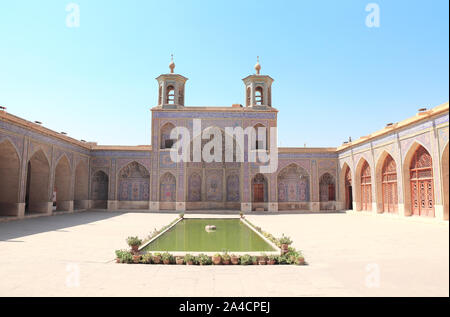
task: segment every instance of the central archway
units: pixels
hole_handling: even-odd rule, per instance
[[[170,172],[166,172],[160,179],[160,210],[174,210],[176,206],[175,207],[176,201],[176,177],[172,174]]]
[[[309,203],[310,201],[310,180],[308,172],[297,164],[293,163],[281,169],[277,177],[278,193],[278,210],[299,209],[310,209]]]
[[[74,203],[74,209],[80,210],[81,209],[88,209],[88,198],[89,200],[88,193],[88,168],[86,162],[80,162],[77,167],[75,173],[75,180]]]
[[[336,191],[335,178],[329,173],[325,173],[320,177],[319,184],[319,188],[320,210],[335,210],[336,208],[334,203],[336,199]]]

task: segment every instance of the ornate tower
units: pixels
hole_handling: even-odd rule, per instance
[[[266,75],[260,75],[261,66],[259,63],[259,57],[257,57],[257,62],[254,68],[255,68],[256,74],[248,76],[242,80],[245,84],[246,94],[246,107],[264,108],[272,106],[271,99],[271,86],[274,80],[270,76]]]
[[[189,79],[181,75],[174,73],[175,65],[172,54],[171,61],[169,65],[170,70],[170,74],[163,74],[156,78],[159,87],[158,94],[158,105],[164,108],[173,109],[184,107],[185,82]]]

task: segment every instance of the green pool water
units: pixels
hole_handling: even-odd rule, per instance
[[[143,248],[143,251],[181,251],[214,252],[222,252],[226,251],[231,252],[262,251],[274,251],[276,250],[252,230],[238,219],[183,219],[172,228]],[[205,225],[215,225],[217,229],[211,232],[205,230]]]

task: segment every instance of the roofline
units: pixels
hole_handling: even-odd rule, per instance
[[[430,118],[444,113],[449,111],[449,102],[446,102],[426,111],[420,112],[413,117],[400,121],[396,123],[391,126],[388,126],[382,129],[368,135],[360,138],[356,140],[343,145],[337,147],[337,151],[338,153],[348,149],[352,147],[366,142],[399,130],[412,125],[426,120]]]

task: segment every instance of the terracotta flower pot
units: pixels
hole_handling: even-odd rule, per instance
[[[222,264],[225,265],[229,265],[230,263],[230,259],[225,259],[227,260],[222,259]]]
[[[184,259],[181,257],[177,258],[176,259],[176,263],[177,265],[181,265],[184,264]]]
[[[252,261],[252,265],[258,265],[258,261]]]
[[[216,265],[220,265],[222,260],[220,256],[213,256],[212,259],[213,264]]]
[[[121,261],[119,257],[116,258],[116,263],[120,263]]]
[[[239,264],[239,258],[237,257],[231,257],[231,262],[234,266],[235,265]]]
[[[164,259],[163,262],[163,264],[167,264],[165,265],[170,264],[170,260],[168,259]]]
[[[161,256],[154,256],[153,259],[153,263],[158,264],[162,263],[161,262]]]
[[[283,254],[288,252],[289,245],[287,244],[283,244],[281,245],[281,249],[283,253]]]
[[[304,265],[305,263],[305,261],[303,257],[298,257],[296,263],[298,265]]]
[[[261,265],[266,265],[267,263],[266,258],[264,257],[260,257],[258,260],[258,264]]]
[[[268,260],[267,263],[269,265],[273,265],[277,262],[274,260]]]
[[[133,255],[133,262],[135,263],[139,263],[141,259],[141,255]]]
[[[135,245],[131,246],[132,253],[133,252],[135,253],[138,252],[139,248],[139,245]]]
[[[193,265],[193,261],[188,261],[187,260],[186,265]]]

